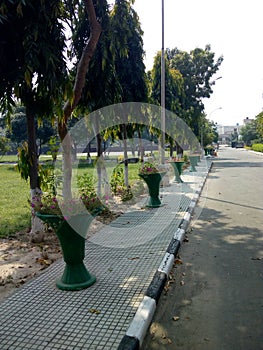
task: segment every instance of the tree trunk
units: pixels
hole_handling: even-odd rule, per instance
[[[154,156],[153,150],[153,146],[154,142],[153,139],[153,135],[151,132],[151,156]]]
[[[72,159],[74,163],[77,159],[77,152],[78,148],[77,146],[77,142],[74,142],[73,140],[72,145]]]
[[[172,142],[170,142],[169,153],[170,157],[173,157],[173,150],[174,146]]]
[[[139,127],[138,128],[138,135],[139,141],[140,157],[140,161],[143,162],[144,160],[144,151],[141,135],[141,131]]]
[[[128,173],[128,160],[127,143],[127,131],[126,124],[123,124],[122,127],[123,131],[123,135],[124,153],[124,183],[127,188],[128,188],[129,184]]]
[[[162,155],[163,151],[162,144],[162,136],[159,136],[158,139],[158,147],[159,159],[159,163],[162,164]]]
[[[88,142],[87,149],[87,159],[90,164],[91,162],[91,142]]]
[[[63,163],[62,167],[63,173],[63,191],[62,189],[64,199],[71,199],[72,197],[71,185],[72,175],[72,162],[71,151],[72,145],[71,138],[68,132],[66,122],[67,118],[65,120],[58,123],[58,130],[60,138],[62,143],[62,147]]]
[[[132,157],[135,157],[135,150],[134,137],[131,142],[131,147]]]
[[[78,64],[77,69],[73,91],[73,101],[67,101],[64,107],[63,112],[63,119],[60,120],[58,124],[58,132],[62,143],[63,163],[64,176],[63,187],[63,195],[65,195],[65,198],[72,198],[71,187],[72,170],[71,157],[71,141],[68,133],[67,126],[67,122],[71,115],[74,110],[77,106],[81,97],[82,91],[85,84],[86,76],[91,59],[94,53],[102,30],[100,25],[97,19],[94,7],[92,0],[85,0],[84,2],[86,10],[88,14],[90,27],[90,36],[88,41],[86,45],[83,50],[82,55]]]
[[[37,151],[36,138],[35,125],[34,120],[35,122],[34,114],[27,107],[26,111],[27,117],[27,122],[28,144],[28,152],[30,156],[29,172],[30,180],[30,188],[31,190],[35,189],[40,188],[38,174],[38,158]]]
[[[102,192],[102,158],[101,160],[102,154],[102,138],[100,133],[98,133],[96,134],[97,146],[97,164],[96,162],[98,180],[98,185],[97,192],[99,197],[101,196]]]
[[[176,147],[176,155],[178,158],[182,158],[183,156],[183,148],[179,145],[177,141],[175,141]]]
[[[26,108],[27,122],[28,144],[28,154],[30,155],[29,166],[30,189],[30,193],[31,201],[35,197],[40,197],[42,193],[39,182],[38,169],[38,158],[36,140],[35,120],[34,113],[28,108]],[[44,237],[44,226],[41,220],[36,217],[34,210],[32,210],[31,225],[31,240],[37,242],[42,242]]]

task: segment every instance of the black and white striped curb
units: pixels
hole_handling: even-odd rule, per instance
[[[175,260],[183,241],[195,207],[203,189],[207,176],[210,171],[212,166],[212,161],[208,166],[206,174],[196,190],[188,208],[173,237],[168,246],[165,254],[158,269],[157,270],[148,288],[142,301],[139,306],[135,315],[125,335],[122,339],[117,350],[139,350],[141,346],[156,309],[160,297],[166,283]]]

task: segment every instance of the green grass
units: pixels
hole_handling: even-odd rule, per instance
[[[29,184],[20,178],[20,174],[16,171],[12,165],[0,165],[0,176],[1,180],[0,193],[0,237],[5,237],[15,233],[16,232],[30,226],[30,208],[28,203],[29,195]]]
[[[5,156],[0,159],[0,176],[1,180],[0,193],[0,237],[7,237],[17,232],[30,226],[30,221],[31,217],[30,208],[28,201],[30,198],[30,193],[29,182],[26,182],[20,178],[20,174],[14,169],[14,165],[10,164],[3,164],[3,162],[13,163],[17,162],[17,158],[16,154],[11,156]],[[129,164],[129,183],[134,191],[134,193],[143,186],[143,182],[138,175],[138,170],[140,166],[140,162],[135,164]],[[97,179],[97,169],[92,165],[88,165],[85,159],[81,159],[78,164],[78,168],[73,170],[76,175],[88,174],[93,176],[96,183]],[[116,166],[120,166],[124,168],[124,164],[120,165],[116,162],[116,155],[115,158],[105,162],[107,171],[108,180],[110,183],[110,179],[112,172]],[[50,161],[52,157],[44,156],[40,157],[41,162]]]
[[[9,163],[15,163],[19,160],[18,159],[17,155],[5,155],[0,157],[0,163],[8,162]],[[52,157],[48,155],[41,155],[40,158],[41,161],[52,160]]]
[[[137,164],[129,164],[129,181],[133,182],[139,179],[138,175],[139,163],[135,163]],[[96,167],[80,167],[76,170],[78,174],[87,173],[94,176],[96,179],[97,175],[97,171]],[[106,166],[108,176],[110,176],[110,175],[114,169],[114,168],[118,166],[123,168],[124,170],[124,166],[123,164],[119,164],[115,162],[109,162]]]
[[[30,220],[31,216],[28,201],[30,197],[30,193],[29,182],[26,182],[20,178],[20,174],[16,171],[13,165],[2,165],[0,167],[0,176],[1,180],[0,193],[0,237],[7,237],[17,232],[30,226]],[[131,185],[135,184],[141,181],[138,175],[139,162],[138,164],[129,164],[129,180]],[[82,166],[76,169],[78,175],[86,174],[93,175],[96,180],[97,176],[97,170],[92,166]],[[107,173],[109,178],[114,168],[118,165],[115,161],[106,163]],[[5,161],[12,162],[14,158],[10,158],[13,156],[8,156]],[[123,167],[125,165],[119,165]]]
[[[3,155],[5,156],[1,156],[0,159],[0,163],[6,162],[10,162],[14,163],[12,162],[17,162],[18,158],[17,159],[17,155]]]
[[[252,150],[259,152],[263,152],[263,144],[253,144],[252,146]]]

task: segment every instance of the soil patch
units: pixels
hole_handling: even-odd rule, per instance
[[[49,231],[45,233],[44,241],[41,243],[31,243],[31,236],[28,230],[24,230],[8,238],[0,239],[0,301],[9,295],[16,289],[32,278],[35,277],[41,273],[55,261],[61,257],[61,253],[59,243],[57,238],[53,232]]]

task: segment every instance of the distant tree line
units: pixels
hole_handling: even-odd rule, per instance
[[[246,124],[242,126],[240,130],[240,134],[243,140],[247,146],[252,146],[253,144],[262,143],[263,141],[263,112],[261,112],[254,118],[256,119],[249,120]]]

